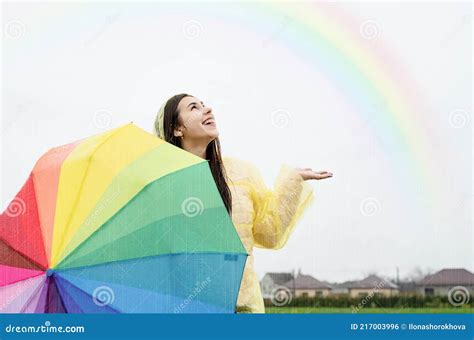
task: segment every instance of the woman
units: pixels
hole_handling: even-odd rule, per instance
[[[324,171],[316,172],[309,168],[295,169],[283,164],[273,190],[267,189],[259,171],[250,163],[242,160],[226,157],[222,158],[218,132],[212,109],[195,97],[187,94],[179,94],[172,97],[163,104],[156,118],[154,128],[155,135],[208,161],[219,192],[248,254],[237,302],[237,311],[259,313],[264,313],[264,306],[258,279],[253,268],[253,246],[270,249],[278,249],[284,246],[300,215],[313,198],[312,187],[304,181],[314,179],[318,180],[332,177],[331,173]]]

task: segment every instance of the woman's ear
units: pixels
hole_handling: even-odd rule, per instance
[[[174,130],[174,136],[177,137],[183,137],[183,129],[184,128],[180,127]]]

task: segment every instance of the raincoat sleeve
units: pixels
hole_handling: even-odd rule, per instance
[[[261,248],[274,249],[279,249],[285,245],[298,220],[307,206],[313,201],[313,190],[311,185],[306,181],[304,181],[300,174],[292,167],[284,164],[281,168],[274,185],[273,189],[267,188],[258,170],[254,167],[251,168],[250,177],[252,180],[252,197],[255,214],[253,226],[254,245]]]

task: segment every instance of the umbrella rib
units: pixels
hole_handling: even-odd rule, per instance
[[[65,289],[60,288],[60,286],[58,283],[57,288],[58,294],[60,294],[64,295],[65,299],[67,297],[68,299],[73,300],[76,304],[77,306],[76,300],[75,300],[71,297],[72,296],[63,290]],[[70,314],[66,307],[66,303],[64,301],[64,307],[68,314]],[[80,312],[84,314],[84,312],[78,305]]]
[[[73,205],[69,213],[67,221],[63,230],[64,232],[68,230],[70,226],[71,221],[76,211],[78,203],[84,187],[84,183],[89,174],[89,172],[93,157],[100,147],[110,140],[114,136],[124,128],[124,127],[119,128],[110,135],[100,143],[96,146],[93,149],[87,158],[87,166],[81,181],[78,193],[75,198]],[[57,255],[57,259],[58,261],[64,251],[65,246],[64,243],[65,242],[62,237],[58,247],[59,251]]]
[[[61,269],[57,269],[57,272],[66,272],[72,270],[85,270],[89,268],[94,267],[105,265],[116,264],[119,262],[133,261],[133,260],[167,256],[174,255],[182,255],[187,257],[182,261],[186,261],[188,256],[197,255],[238,255],[245,256],[249,255],[245,253],[227,252],[223,252],[213,251],[215,252],[207,251],[201,252],[194,252],[190,253],[186,252],[166,253],[161,254],[144,256],[140,257],[133,258],[121,259],[89,265],[83,265],[75,267]]]
[[[11,258],[9,257],[12,257],[14,253],[16,253],[21,256],[24,260],[30,263],[36,267],[35,269],[40,270],[46,270],[46,268],[25,254],[21,251],[14,248],[5,240],[2,238],[0,238],[0,242],[1,242],[7,247],[12,250],[12,253],[8,255],[9,256],[3,259],[7,260]],[[21,246],[22,246],[27,243],[26,242],[23,238],[22,241]],[[28,269],[32,269],[30,268],[25,268]],[[22,268],[24,267],[20,267],[18,268]]]
[[[44,275],[44,272],[40,272],[42,273],[38,273],[32,276],[31,276],[14,281],[11,282],[6,285],[2,286],[0,286],[0,288],[8,286],[12,284],[13,284],[23,281],[38,277],[39,276]],[[17,268],[19,267],[14,267]]]
[[[45,313],[51,313],[50,311],[52,307],[51,303],[52,299],[52,294],[51,296],[52,290],[53,288],[50,287],[55,286],[56,291],[57,295],[57,299],[59,300],[60,306],[67,314],[67,310],[62,300],[62,298],[59,292],[59,289],[56,284],[53,278],[51,277],[46,279],[46,281],[48,285],[47,290],[46,300],[46,304]],[[57,313],[56,309],[55,308],[55,313]]]
[[[44,287],[44,283],[46,282],[46,278],[45,280],[43,283],[43,284],[38,285],[33,293],[22,308],[21,307],[20,313],[25,313],[26,308],[29,306],[29,305],[34,299],[37,295],[37,294],[41,294],[42,291]]]
[[[69,284],[77,289],[89,297],[90,297],[91,300],[93,300],[93,296],[75,284],[71,282],[71,281],[60,275],[59,276],[60,280],[64,280],[65,281]],[[111,305],[106,305],[106,306],[117,313],[123,313],[121,310],[114,306],[114,307],[109,306]],[[77,303],[77,302],[73,297],[72,300]]]
[[[40,235],[41,235],[41,247],[43,255],[46,260],[48,267],[49,265],[48,254],[46,253],[45,244],[45,240],[43,236],[43,229],[42,220],[39,207],[40,202],[39,202],[37,198],[38,198],[36,184],[35,176],[33,171],[32,170],[31,175],[34,192],[38,218]]]

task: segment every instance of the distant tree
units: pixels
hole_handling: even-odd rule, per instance
[[[431,268],[426,268],[424,271],[420,266],[415,266],[407,275],[406,274],[405,281],[410,281],[417,282],[423,279],[425,276],[430,275],[434,272],[433,271]]]
[[[372,275],[377,275],[378,277],[377,271],[373,269],[369,269],[371,270],[363,271],[363,276],[364,278],[369,276]]]

